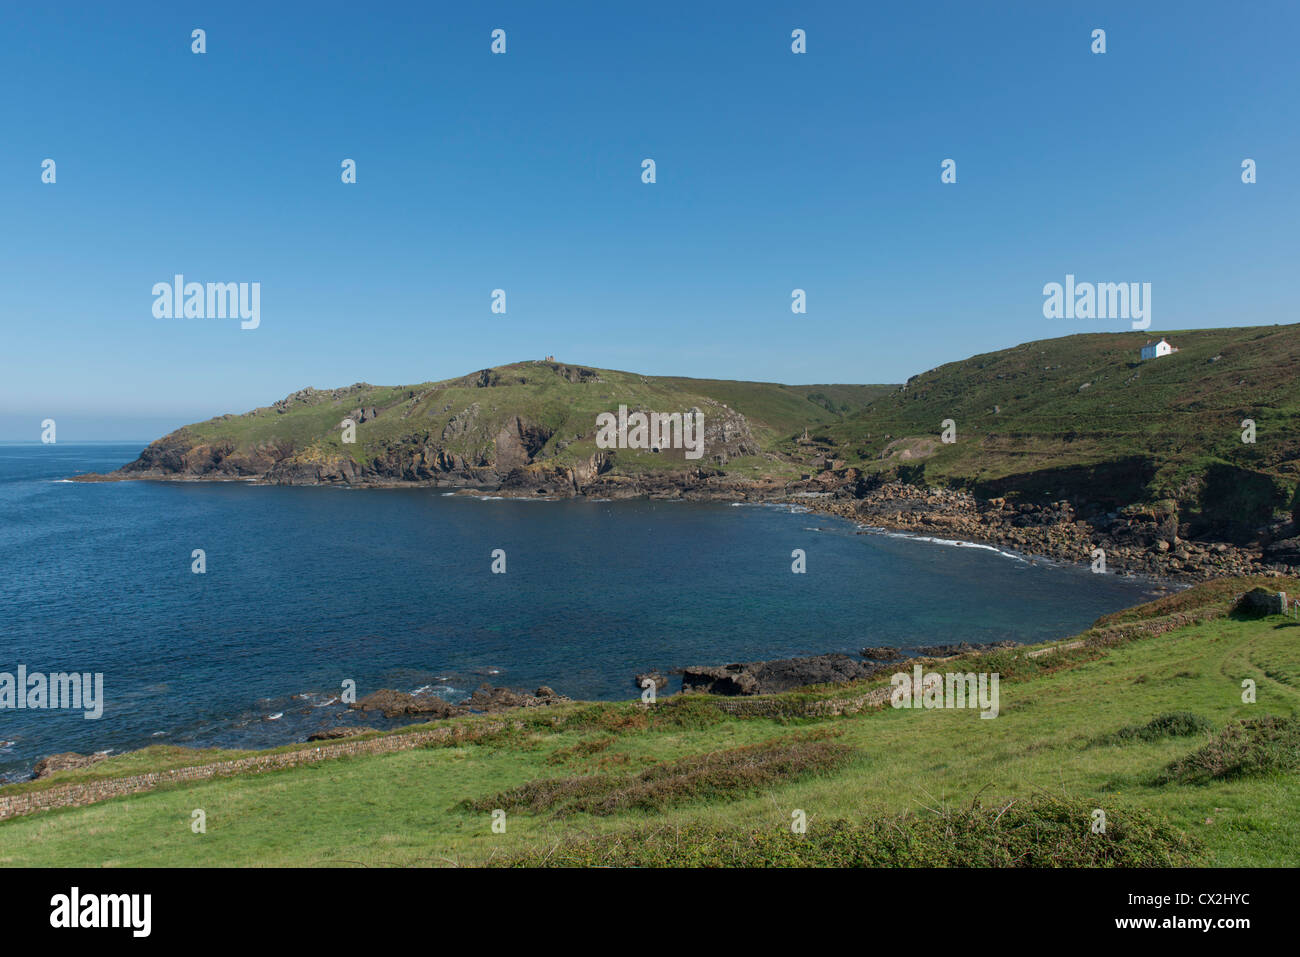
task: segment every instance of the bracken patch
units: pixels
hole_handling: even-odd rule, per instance
[[[632,776],[597,775],[536,780],[480,799],[463,802],[464,808],[477,812],[499,809],[606,815],[629,809],[656,810],[695,800],[734,800],[768,787],[840,767],[853,757],[853,748],[811,735],[769,741],[739,748],[707,753],[656,765]]]
[[[507,866],[726,867],[1177,867],[1201,861],[1201,845],[1164,820],[1146,811],[1108,808],[1105,834],[1092,833],[1092,803],[1043,796],[1001,807],[974,805],[966,810],[853,820],[810,821],[806,834],[793,834],[788,825],[752,828],[693,823],[681,826],[646,826],[600,836],[540,846],[499,862]]]

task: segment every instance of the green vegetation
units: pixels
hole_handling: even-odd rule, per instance
[[[1167,737],[1182,737],[1206,733],[1212,730],[1213,726],[1209,720],[1197,714],[1183,711],[1164,714],[1158,716],[1145,724],[1124,726],[1117,731],[1104,735],[1097,739],[1097,743],[1102,745],[1115,744],[1122,744],[1134,741],[1153,741]]]
[[[735,430],[743,439],[728,461],[730,467],[747,471],[768,463],[760,454],[784,438],[844,417],[895,386],[849,385],[791,386],[754,382],[658,377],[551,362],[525,361],[489,369],[457,379],[394,387],[359,384],[333,391],[305,389],[269,406],[240,415],[226,415],[182,428],[155,443],[147,462],[176,470],[199,463],[203,472],[224,462],[247,474],[261,473],[273,463],[326,464],[346,460],[394,472],[423,449],[431,461],[440,452],[460,469],[498,465],[509,448],[548,466],[578,466],[597,453],[595,421],[600,412],[617,412],[619,406],[668,413],[700,408],[708,421],[742,416]],[[681,456],[622,449],[617,454],[622,472],[690,466]],[[340,422],[351,415],[357,424],[354,443],[344,444]],[[164,458],[163,450],[177,450],[185,454]]]
[[[1180,352],[1142,363],[1138,353],[1149,334],[1140,332],[1085,334],[1038,341],[944,365],[911,378],[904,388],[876,399],[864,410],[819,430],[842,457],[871,471],[970,488],[978,494],[1019,496],[1030,499],[1073,497],[1119,506],[1172,499],[1199,528],[1232,535],[1251,529],[1290,509],[1300,465],[1300,397],[1295,371],[1300,365],[1300,325],[1161,332]],[[935,441],[946,418],[956,422],[958,442],[947,445]],[[1243,419],[1256,422],[1257,442],[1242,442]]]
[[[1197,861],[1197,843],[1167,823],[1139,810],[1108,814],[1105,833],[1095,833],[1078,823],[1089,819],[1093,809],[1086,803],[1037,794],[1023,803],[1013,801],[1000,808],[979,805],[920,814],[913,812],[862,821],[831,820],[801,835],[788,828],[749,829],[691,824],[680,826],[642,826],[624,834],[566,841],[525,851],[507,861],[511,866],[772,867],[1185,867]]]
[[[304,390],[265,408],[188,426],[152,444],[133,468],[227,477],[264,474],[274,467],[310,482],[318,465],[335,481],[365,475],[385,481],[420,481],[441,473],[492,469],[499,478],[517,466],[581,473],[585,483],[596,466],[595,417],[619,408],[666,412],[700,409],[713,430],[703,460],[686,460],[680,451],[620,450],[599,464],[625,476],[713,466],[739,478],[784,483],[829,467],[853,467],[870,476],[968,489],[981,496],[1037,501],[1063,498],[1111,509],[1137,509],[1166,519],[1172,535],[1185,522],[1191,534],[1244,543],[1256,539],[1259,528],[1300,512],[1300,394],[1294,372],[1300,365],[1300,325],[1165,332],[1180,351],[1146,363],[1138,360],[1146,332],[1094,333],[1033,342],[944,365],[915,376],[903,386],[764,383],[654,376],[547,361],[519,362],[440,382],[395,387],[360,384],[331,391]],[[358,421],[354,444],[344,444],[340,423],[350,415]],[[943,421],[955,421],[958,441],[939,442]],[[1246,419],[1254,422],[1256,442],[1242,441]]]
[[[941,671],[996,670],[1002,675],[999,718],[984,721],[975,710],[870,709],[853,714],[804,717],[811,705],[858,696],[876,685],[829,688],[749,700],[675,695],[648,709],[637,702],[573,703],[512,713],[505,730],[386,754],[322,760],[288,769],[177,784],[88,806],[37,813],[0,822],[0,865],[462,865],[526,863],[837,864],[1290,865],[1300,858],[1296,717],[1300,712],[1300,624],[1281,616],[1250,620],[1229,616],[1227,603],[1254,581],[1212,582],[1107,619],[1075,639],[1083,643],[1030,658],[1021,648],[943,662]],[[184,752],[152,749],[0,791],[0,795],[140,770],[153,762],[174,766]],[[190,831],[191,811],[206,811],[207,834]],[[491,810],[506,810],[507,833],[493,834]],[[1258,704],[1242,703],[1242,681],[1256,681]],[[1106,814],[1106,835],[1090,831],[1095,808]],[[806,813],[807,834],[791,833],[792,814]],[[484,716],[443,723],[488,729]],[[1274,578],[1275,586],[1295,592],[1300,582]],[[231,754],[192,754],[197,764]],[[1154,635],[1170,622],[1195,621]]]
[[[820,771],[828,771],[848,761],[853,749],[822,740],[805,740],[795,737],[693,756],[654,766],[631,777],[600,775],[538,780],[488,797],[464,802],[466,808],[482,812],[500,809],[607,815],[630,809],[660,810],[676,804],[711,799],[728,800]]]
[[[1278,771],[1294,771],[1300,768],[1300,722],[1293,717],[1264,716],[1235,723],[1226,728],[1207,745],[1193,753],[1170,764],[1162,780],[1195,783],[1269,774]]]

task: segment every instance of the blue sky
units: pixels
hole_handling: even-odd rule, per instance
[[[60,441],[152,437],[186,422],[266,404],[303,386],[421,382],[546,353],[577,363],[663,374],[805,382],[894,382],[940,363],[1034,339],[1127,327],[1123,321],[1044,319],[1042,285],[1065,279],[1151,282],[1153,330],[1296,321],[1298,115],[1294,43],[1300,10],[1294,3],[932,3],[920,4],[626,3],[284,4],[8,4],[0,17],[0,201],[4,209],[0,439],[37,439],[40,418],[56,417]],[[245,332],[232,321],[155,319],[151,287],[179,272],[191,280],[261,282],[261,327]],[[790,291],[807,289],[808,314],[791,314]],[[807,30],[808,54],[791,54],[790,31]],[[1240,162],[1256,159],[1259,183],[1241,184]],[[492,289],[507,290],[507,315],[490,313]],[[507,30],[507,54],[490,54],[490,32]],[[342,159],[357,160],[358,183],[340,183]],[[207,30],[207,54],[190,53],[192,29]],[[958,183],[940,183],[940,162],[956,159]],[[57,161],[57,184],[41,183],[41,160]],[[1089,52],[1095,27],[1107,30],[1107,53]],[[640,182],[644,157],[657,161],[657,184]]]

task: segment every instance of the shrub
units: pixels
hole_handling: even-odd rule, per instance
[[[1137,741],[1149,742],[1171,737],[1182,737],[1206,733],[1213,730],[1212,722],[1202,716],[1189,712],[1182,711],[1161,714],[1145,724],[1124,726],[1115,732],[1101,736],[1093,742],[1098,745],[1131,743]]]
[[[1026,802],[1013,802],[1001,808],[974,806],[941,814],[913,814],[860,820],[809,821],[807,834],[794,834],[786,824],[758,828],[697,823],[649,826],[537,847],[504,861],[508,866],[774,867],[891,867],[916,866],[1023,867],[1182,867],[1198,861],[1202,850],[1194,840],[1151,812],[1108,808],[1105,834],[1092,833],[1092,803],[1041,796]]]
[[[1159,779],[1159,783],[1205,783],[1209,781],[1261,775],[1300,768],[1300,721],[1293,717],[1266,716],[1234,723],[1226,727],[1205,746],[1169,764]]]
[[[533,811],[551,810],[561,814],[584,812],[603,816],[627,809],[655,810],[694,800],[734,800],[768,787],[841,766],[853,756],[853,748],[808,736],[791,739],[780,739],[739,748],[702,754],[656,765],[632,776],[598,775],[538,780],[462,804],[467,810],[481,812],[498,808]]]

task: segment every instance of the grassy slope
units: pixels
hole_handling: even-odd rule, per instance
[[[1032,660],[991,660],[1006,677],[1001,688],[1001,717],[982,721],[974,711],[871,711],[852,717],[786,720],[721,716],[708,700],[642,714],[635,704],[565,705],[563,729],[549,730],[539,721],[530,730],[480,743],[334,761],[283,771],[183,786],[87,807],[35,815],[0,824],[0,865],[183,865],[470,864],[494,860],[559,840],[656,823],[787,829],[792,808],[807,811],[810,835],[821,821],[965,807],[978,795],[989,806],[1047,791],[1120,816],[1127,807],[1153,811],[1199,841],[1203,861],[1217,865],[1293,865],[1300,857],[1300,774],[1289,772],[1202,785],[1155,784],[1161,768],[1205,743],[1205,736],[1097,746],[1096,737],[1171,711],[1194,711],[1219,728],[1234,718],[1300,714],[1300,622],[1274,618],[1253,622],[1219,619],[1106,649],[1084,648]],[[460,805],[536,779],[595,773],[631,773],[664,761],[820,730],[856,750],[848,764],[830,772],[743,793],[679,804],[657,814],[630,811],[608,816],[510,813],[507,835],[491,834],[488,816]],[[1239,682],[1249,676],[1259,683],[1258,705],[1242,705]],[[194,807],[207,811],[208,834],[191,834],[188,821]],[[1145,613],[1165,613],[1196,603],[1185,594]]]
[[[875,400],[868,409],[820,431],[845,448],[849,459],[865,461],[870,469],[910,468],[930,482],[966,484],[997,494],[1009,489],[1054,494],[1069,488],[1105,493],[1098,485],[1112,485],[1119,500],[1197,499],[1208,470],[1217,463],[1250,471],[1288,491],[1300,476],[1300,392],[1295,375],[1300,365],[1300,324],[1163,333],[1181,352],[1145,363],[1137,361],[1147,333],[1087,334],[1034,342],[945,365],[912,378],[904,389]],[[880,454],[939,437],[943,419],[956,421],[957,442],[911,460]],[[1242,419],[1254,418],[1259,432],[1254,446],[1241,442]],[[1063,470],[1124,461],[1123,468],[1075,474]],[[1240,483],[1244,474],[1222,470],[1217,481],[1228,486]]]
[[[553,363],[522,362],[491,369],[496,381],[491,387],[478,387],[476,375],[438,382],[396,387],[359,385],[292,401],[283,412],[268,406],[243,415],[220,417],[179,430],[190,442],[210,444],[229,443],[239,452],[258,446],[288,446],[304,457],[347,455],[364,465],[386,448],[410,442],[429,443],[477,462],[481,454],[491,460],[495,435],[516,416],[554,433],[538,457],[566,465],[585,460],[595,451],[595,422],[598,412],[616,411],[619,405],[669,413],[700,406],[707,414],[710,401],[723,403],[747,417],[754,436],[765,449],[805,429],[825,425],[859,409],[894,386],[832,385],[791,386],[739,381],[655,377],[595,368],[599,381],[570,381],[560,373],[567,368]],[[379,416],[358,426],[355,445],[343,445],[338,423],[354,409],[376,407]],[[626,451],[620,455],[620,466],[656,467],[663,460],[654,454]],[[442,436],[453,418],[472,422],[464,433]]]

